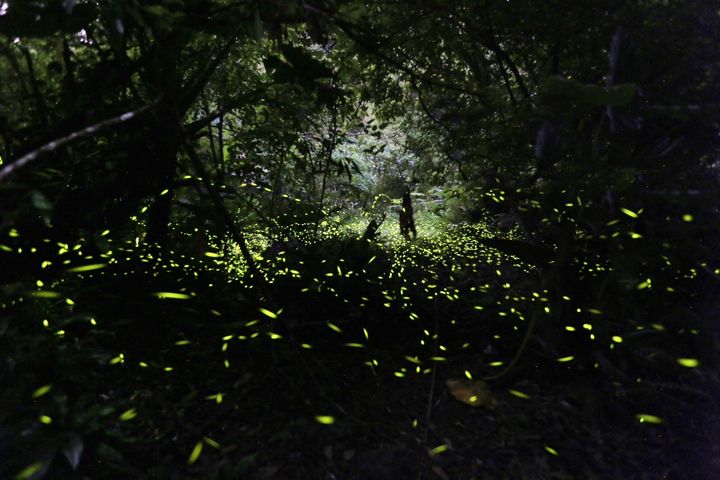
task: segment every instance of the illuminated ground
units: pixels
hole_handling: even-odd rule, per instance
[[[30,431],[24,440],[30,450],[53,436],[55,426],[78,433],[52,440],[62,447],[83,444],[81,466],[75,474],[60,449],[50,455],[57,478],[133,478],[173,469],[179,478],[357,479],[448,478],[456,479],[649,478],[691,467],[699,474],[718,471],[711,459],[717,415],[706,408],[709,379],[694,374],[697,363],[690,355],[678,359],[676,381],[647,378],[612,378],[594,373],[599,359],[586,356],[582,346],[601,341],[609,359],[623,350],[630,336],[658,331],[652,325],[630,333],[611,321],[597,325],[605,313],[566,295],[562,298],[578,313],[573,324],[553,324],[546,291],[539,287],[536,269],[481,242],[496,234],[483,225],[450,225],[430,215],[420,218],[418,241],[405,242],[388,219],[374,243],[358,240],[366,221],[325,220],[318,240],[308,241],[299,225],[286,241],[274,243],[252,235],[249,243],[265,280],[249,280],[246,267],[233,245],[217,246],[199,258],[175,254],[159,260],[141,242],[115,246],[110,233],[105,253],[89,255],[83,243],[22,246],[21,231],[8,240],[4,254],[34,258],[40,268],[35,292],[5,291],[5,311],[25,314],[27,323],[9,326],[16,339],[11,348],[38,351],[33,364],[16,365],[14,373],[34,388],[6,401],[14,415],[9,428]],[[556,329],[556,347],[536,343],[528,333],[539,327]],[[577,268],[589,277],[606,267],[601,263],[578,262]],[[708,412],[706,419],[680,413],[693,410]],[[15,470],[45,468],[36,464],[10,466]]]

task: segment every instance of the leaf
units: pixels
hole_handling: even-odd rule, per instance
[[[62,447],[62,453],[68,461],[73,470],[76,470],[83,452],[84,446],[81,437],[73,433],[68,435],[67,443]]]
[[[489,388],[486,383],[480,380],[456,379],[451,378],[446,381],[446,383],[452,396],[458,400],[466,404],[474,407],[478,407],[482,406],[491,407],[495,406],[497,402],[492,396]]]

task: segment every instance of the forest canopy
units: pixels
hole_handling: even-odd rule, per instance
[[[711,0],[458,0],[127,0],[0,0],[0,349],[0,477],[21,479],[54,478],[712,478],[720,473],[717,459],[720,250],[720,9]]]

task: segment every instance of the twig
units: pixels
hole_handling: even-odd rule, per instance
[[[52,141],[32,151],[13,161],[0,170],[0,183],[7,177],[36,159],[43,154],[51,152],[75,140],[92,135],[109,127],[129,121],[153,107],[158,103],[158,99],[140,108],[100,122]]]

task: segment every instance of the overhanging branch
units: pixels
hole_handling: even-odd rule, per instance
[[[44,154],[49,153],[61,147],[78,139],[92,135],[100,131],[119,124],[127,122],[131,120],[150,109],[158,103],[159,99],[156,100],[137,109],[100,122],[60,138],[54,140],[32,151],[13,161],[0,170],[0,182],[18,170],[24,167]]]

